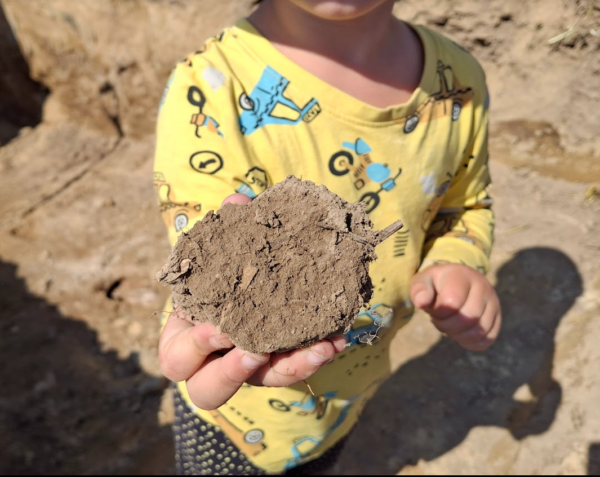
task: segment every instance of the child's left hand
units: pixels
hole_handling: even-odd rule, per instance
[[[473,269],[464,265],[452,264],[441,264],[431,266],[416,274],[411,281],[410,294],[415,307],[423,309],[432,317],[433,324],[443,333],[467,349],[477,351],[482,351],[490,347],[498,336],[502,322],[499,299],[495,291],[485,276]]]

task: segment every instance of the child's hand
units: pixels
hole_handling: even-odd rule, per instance
[[[175,382],[186,381],[188,391],[193,403],[200,408],[207,410],[216,409],[228,401],[245,382],[258,386],[279,387],[290,386],[308,378],[325,364],[333,360],[334,356],[345,349],[346,342],[343,336],[322,341],[309,347],[277,355],[256,355],[234,347],[226,334],[217,334],[216,327],[209,323],[191,324],[176,310],[170,316],[161,335],[159,345],[159,357],[161,368],[165,376]]]
[[[162,371],[165,376],[175,382],[186,381],[187,387],[191,400],[197,407],[207,410],[216,409],[228,401],[244,383],[260,386],[277,387],[288,387],[308,378],[345,349],[346,341],[343,335],[313,344],[309,347],[275,355],[256,355],[234,347],[226,334],[217,334],[216,327],[210,323],[205,323],[194,325],[187,321],[181,311],[177,310],[170,315],[161,335],[159,345],[159,359]],[[241,205],[251,202],[250,198],[243,194],[233,194],[225,199],[224,203],[231,203]]]
[[[441,331],[467,349],[477,351],[482,351],[490,347],[495,341],[498,336],[501,326],[501,316],[499,300],[495,291],[485,276],[467,266],[452,264],[432,265],[417,274],[412,278],[410,291],[412,300],[415,306],[424,310],[432,317],[433,324]]]

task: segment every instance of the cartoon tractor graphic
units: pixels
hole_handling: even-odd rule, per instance
[[[453,72],[451,67],[438,60],[437,72],[439,83],[439,91],[426,99],[418,108],[415,112],[407,117],[404,124],[404,132],[408,134],[414,131],[419,123],[425,120],[429,121],[449,115],[450,115],[453,122],[458,120],[464,106],[471,102],[473,95],[473,90],[469,87],[463,87]]]
[[[268,447],[262,442],[265,434],[261,429],[254,429],[244,432],[237,427],[218,410],[214,410],[209,412],[221,430],[232,442],[235,446],[248,456],[255,456],[264,451]]]
[[[349,399],[338,402],[342,408],[338,416],[331,426],[322,434],[314,436],[303,436],[295,440],[291,448],[292,458],[286,462],[285,469],[289,470],[298,465],[305,457],[316,449],[344,422],[352,408],[352,403],[360,396],[356,396]]]
[[[268,402],[272,408],[278,411],[285,412],[291,412],[293,407],[299,409],[296,415],[303,416],[315,415],[316,419],[319,420],[323,417],[326,411],[329,401],[336,396],[336,392],[328,392],[323,395],[315,396],[308,394],[306,394],[301,401],[294,401],[288,404],[278,399],[272,399]]]
[[[159,205],[159,210],[167,227],[174,227],[178,233],[187,228],[191,222],[200,217],[202,208],[201,204],[196,202],[178,202],[169,183],[167,183],[163,174],[159,172],[154,172],[154,183]]]
[[[348,150],[343,150],[339,151],[332,155],[329,162],[329,169],[332,174],[336,176],[343,176],[351,172],[353,176],[354,185],[357,190],[361,190],[368,184],[374,183],[379,185],[379,190],[375,191],[370,191],[363,194],[360,200],[366,203],[366,210],[368,214],[375,209],[380,203],[380,194],[384,191],[391,191],[396,185],[395,180],[401,175],[402,169],[400,168],[395,176],[391,177],[392,173],[391,169],[385,164],[373,162],[371,158],[371,154],[372,150],[364,140],[358,138],[355,143],[343,142],[342,146]],[[356,164],[354,155],[347,151],[351,151],[356,155],[357,159]]]

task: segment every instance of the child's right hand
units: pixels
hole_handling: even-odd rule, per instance
[[[344,350],[346,344],[345,337],[341,336],[322,341],[305,348],[277,355],[258,355],[243,351],[234,347],[226,334],[217,334],[216,327],[210,323],[192,324],[178,311],[174,311],[170,316],[162,332],[159,343],[159,359],[162,371],[165,376],[175,382],[186,381],[187,387],[191,400],[197,407],[207,410],[215,409],[226,403],[245,382],[257,386],[280,387],[290,386],[308,378],[326,364],[333,360],[335,354]],[[228,350],[225,354],[214,354]]]
[[[346,340],[342,335],[313,344],[309,347],[280,354],[272,354],[256,355],[234,347],[226,334],[217,334],[217,328],[210,323],[192,324],[185,318],[180,310],[175,310],[169,317],[160,337],[159,346],[159,359],[162,373],[174,382],[185,381],[192,402],[201,409],[210,410],[218,408],[227,402],[245,382],[256,386],[285,387],[293,385],[310,377],[324,365],[332,361],[336,354],[345,350]],[[235,194],[226,199],[223,203],[246,204],[252,200],[242,194]]]

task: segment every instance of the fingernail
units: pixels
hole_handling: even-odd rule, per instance
[[[310,363],[315,366],[321,366],[332,361],[332,359],[323,355],[318,353],[315,349],[311,349],[307,359],[308,359],[309,363]]]
[[[330,340],[330,341],[333,345],[335,349],[336,353],[340,353],[344,351],[346,349],[347,345],[346,339],[343,337],[338,338],[340,339]]]
[[[227,335],[223,334],[215,334],[217,335],[212,335],[209,339],[210,345],[217,349],[231,348],[233,345]]]
[[[244,367],[248,369],[256,369],[260,367],[265,364],[267,360],[266,360],[261,356],[250,354],[244,354],[241,360]]]

